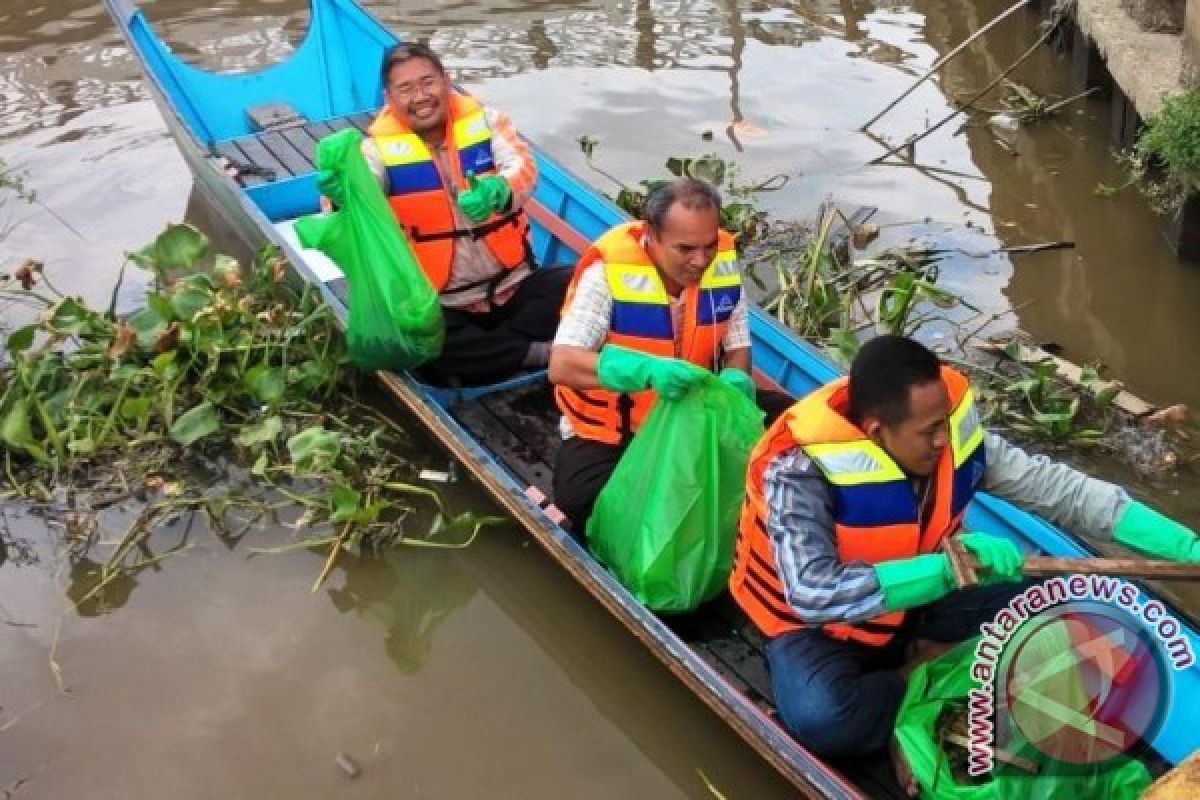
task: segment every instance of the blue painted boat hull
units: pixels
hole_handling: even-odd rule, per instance
[[[214,75],[181,63],[158,38],[131,0],[105,0],[106,6],[144,66],[149,87],[196,178],[200,189],[229,225],[252,247],[270,241],[283,250],[302,279],[320,288],[328,302],[345,318],[346,310],[331,281],[316,269],[311,251],[303,251],[280,225],[290,219],[317,210],[318,197],[311,171],[243,187],[230,176],[216,152],[225,144],[255,135],[244,109],[269,102],[286,102],[312,122],[333,121],[378,108],[382,97],[377,70],[383,51],[397,40],[351,0],[313,0],[311,29],[294,54],[282,62],[250,74]],[[528,487],[460,425],[449,409],[506,389],[545,380],[544,374],[527,375],[496,386],[449,390],[425,386],[408,374],[380,373],[380,380],[472,473],[477,480],[544,546],[548,553],[626,625],[690,688],[804,793],[815,796],[856,798],[858,791],[835,770],[797,745],[772,717],[763,713],[655,616],[647,612],[525,494]],[[573,264],[583,245],[626,217],[613,204],[535,148],[541,175],[531,206],[533,250],[540,264]],[[756,308],[751,315],[755,369],[799,397],[840,374],[838,368]],[[1043,521],[994,498],[982,496],[968,510],[967,527],[1009,536],[1026,550],[1061,555],[1088,553],[1085,545]],[[1200,695],[1200,670],[1174,673],[1169,712],[1152,744],[1169,762],[1177,762],[1200,746],[1200,720],[1192,701]],[[1200,646],[1194,628],[1186,630],[1193,652]]]

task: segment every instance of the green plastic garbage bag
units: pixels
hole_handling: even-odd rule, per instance
[[[630,443],[597,500],[586,530],[590,550],[637,599],[656,612],[681,612],[690,610],[724,590],[732,565],[734,543],[745,487],[745,474],[749,453],[763,433],[762,412],[747,397],[712,376],[676,402],[660,398]]]
[[[346,335],[351,358],[358,367],[367,370],[387,369],[403,371],[429,361],[440,354],[444,338],[443,315],[438,295],[422,271],[379,186],[361,154],[362,133],[346,128],[319,141],[316,153],[321,182],[336,186],[338,211],[298,219],[295,228],[302,245],[323,251],[341,268],[349,283],[349,317]]]
[[[980,777],[978,783],[957,782],[948,757],[949,751],[966,752],[958,745],[941,741],[941,716],[949,710],[964,714],[970,690],[979,686],[970,674],[977,639],[971,639],[936,659],[917,666],[911,674],[895,727],[896,739],[917,783],[923,800],[1080,800],[1094,797],[1109,800],[1134,800],[1151,784],[1151,775],[1145,766],[1135,759],[1120,756],[1099,764],[1067,764],[1050,758],[1028,743],[1004,742],[1005,749],[1039,765],[1039,773],[1033,774],[996,760],[993,772]],[[1065,675],[1053,690],[1072,691],[1077,678]],[[1053,650],[1055,646],[1050,637],[1036,646]],[[1070,643],[1064,636],[1057,649],[1064,650]]]

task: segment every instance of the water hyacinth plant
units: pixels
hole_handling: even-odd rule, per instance
[[[137,487],[173,487],[148,506],[109,559],[102,581],[126,565],[133,546],[162,515],[181,509],[204,510],[218,527],[230,507],[216,486],[188,482],[188,463],[227,463],[247,471],[263,494],[239,504],[268,508],[268,496],[306,508],[303,545],[330,544],[324,578],[341,550],[356,552],[365,545],[429,543],[405,534],[404,522],[417,501],[431,506],[442,531],[468,539],[491,518],[447,515],[436,492],[411,482],[416,470],[405,454],[412,451],[406,431],[358,395],[365,387],[350,367],[336,316],[312,287],[299,288],[286,281],[287,264],[273,247],[262,250],[248,266],[211,251],[209,240],[190,225],[170,225],[150,246],[129,256],[131,262],[152,272],[154,280],[141,308],[124,318],[115,313],[116,288],[109,308],[103,312],[57,290],[36,267],[2,279],[0,295],[36,309],[36,319],[10,332],[5,343],[7,360],[0,369],[0,436],[9,495],[47,504],[67,486],[76,512],[103,507]]]

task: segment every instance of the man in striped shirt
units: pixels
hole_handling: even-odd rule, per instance
[[[1021,590],[1020,581],[1023,556],[1011,540],[984,532],[962,532],[962,514],[976,489],[988,491],[1080,535],[1116,542],[1146,555],[1178,561],[1200,562],[1200,545],[1192,531],[1129,497],[1121,487],[1090,477],[1041,455],[1031,455],[982,429],[966,378],[943,366],[923,345],[901,336],[880,336],[862,346],[848,377],[815,391],[783,415],[750,457],[746,504],[730,587],[734,597],[765,636],[775,702],[783,720],[801,743],[825,757],[852,757],[878,750],[888,743],[905,690],[902,670],[907,647],[920,638],[949,644],[972,636]],[[942,541],[953,535],[979,560],[989,585],[957,591]]]
[[[518,136],[508,116],[455,91],[437,54],[421,43],[401,43],[386,54],[381,70],[386,102],[362,148],[427,276],[439,292],[447,330],[441,357],[421,369],[424,376],[435,383],[479,384],[509,377],[522,368],[545,368],[570,270],[565,268],[536,268],[527,243],[528,226],[523,209],[537,182],[537,167],[526,143]],[[324,194],[335,194],[337,187],[321,187]]]

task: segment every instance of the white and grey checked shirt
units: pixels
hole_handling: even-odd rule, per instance
[[[553,345],[566,345],[598,352],[606,341],[611,324],[613,300],[610,288],[605,277],[603,262],[598,261],[588,266],[580,278],[570,305],[564,309]],[[750,347],[751,343],[746,300],[744,292],[731,314],[721,346],[726,352]],[[671,298],[670,306],[677,353],[682,326],[683,303],[681,299]],[[575,435],[569,423],[564,416],[559,425],[564,439]]]

